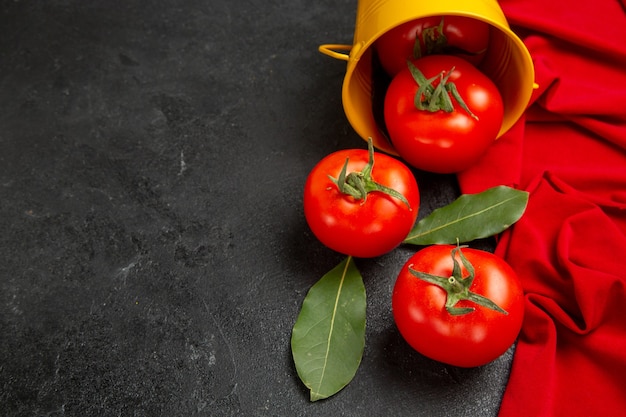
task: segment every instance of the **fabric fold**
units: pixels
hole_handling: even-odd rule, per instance
[[[515,126],[495,143],[477,166],[458,175],[461,192],[474,193],[502,184],[530,191],[528,209],[519,222],[499,237],[495,252],[510,263],[520,276],[525,290],[525,319],[515,352],[510,379],[502,401],[500,416],[624,416],[626,411],[626,70],[626,16],[624,3],[610,0],[555,2],[535,0],[502,0],[500,4],[514,30],[523,39],[533,58],[538,84],[526,113]]]

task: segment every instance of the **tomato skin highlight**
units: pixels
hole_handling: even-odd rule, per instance
[[[414,54],[414,46],[417,38],[420,43],[420,48],[423,57],[428,54],[428,48],[425,42],[426,32],[439,26],[443,18],[442,33],[446,40],[441,50],[433,53],[459,56],[476,66],[482,62],[489,44],[490,34],[489,23],[468,17],[448,15],[449,16],[433,16],[416,19],[399,25],[384,33],[375,43],[376,50],[381,64],[387,73],[392,77],[406,67],[406,60],[418,58]],[[442,34],[434,34],[435,38]]]
[[[400,156],[409,164],[418,169],[438,173],[457,173],[470,167],[476,163],[496,139],[502,124],[504,109],[502,98],[495,84],[485,75],[465,60],[451,56],[429,56],[412,62],[428,79],[446,73],[455,68],[448,80],[453,83],[467,106],[476,117],[472,117],[456,100],[452,99],[453,112],[438,110],[433,112],[416,108],[414,99],[419,87],[408,67],[399,72],[392,80],[386,92],[384,104],[384,120],[391,141]]]
[[[486,364],[498,358],[514,343],[520,332],[524,314],[524,300],[522,286],[515,272],[503,259],[491,253],[474,249],[464,248],[463,253],[475,269],[475,277],[470,290],[488,298],[507,311],[506,315],[466,300],[457,302],[457,307],[474,307],[475,311],[464,315],[453,316],[445,309],[446,295],[444,290],[417,277],[409,272],[409,268],[439,276],[451,276],[453,267],[451,252],[455,247],[451,245],[431,245],[417,252],[406,262],[399,274],[392,293],[392,308],[394,320],[399,331],[408,344],[418,352],[434,360],[460,367],[474,367]],[[465,277],[467,272],[463,269]]]
[[[368,151],[360,149],[336,151],[322,159],[311,171],[305,183],[303,200],[305,217],[312,232],[325,246],[342,254],[363,258],[377,257],[389,252],[399,245],[406,237],[415,223],[418,213],[420,200],[418,186],[411,170],[399,160],[384,154],[376,153],[374,166],[372,172],[372,179],[379,183],[395,190],[404,196],[409,203],[410,207],[398,199],[381,192],[370,192],[365,200],[358,200],[341,192],[338,187],[328,176],[338,178],[342,168],[348,158],[347,172],[362,171],[369,161]]]

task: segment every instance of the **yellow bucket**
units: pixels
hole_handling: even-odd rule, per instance
[[[371,137],[375,146],[379,149],[392,154],[397,154],[392,145],[375,119],[372,96],[373,55],[372,51],[374,42],[389,30],[406,22],[424,17],[450,15],[463,16],[480,20],[490,24],[490,41],[487,53],[479,67],[481,71],[491,78],[498,88],[503,98],[504,110],[504,117],[498,137],[510,129],[525,111],[534,88],[534,69],[532,59],[525,45],[510,28],[503,12],[496,0],[442,0],[432,1],[410,0],[359,0],[358,3],[353,44],[327,44],[319,46],[319,51],[334,58],[347,61],[347,68],[342,88],[343,107],[349,122],[358,134],[364,139]]]

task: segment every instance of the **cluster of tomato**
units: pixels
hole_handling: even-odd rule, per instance
[[[420,18],[401,25],[381,36],[375,44],[377,57],[391,79],[385,95],[384,118],[389,138],[401,158],[414,168],[439,173],[455,173],[467,168],[477,161],[496,138],[502,124],[503,106],[500,94],[494,83],[477,68],[487,51],[489,42],[489,26],[482,21],[458,16]],[[392,298],[394,318],[401,333],[412,347],[431,358],[461,366],[476,366],[494,359],[513,343],[521,324],[522,310],[521,291],[516,275],[505,262],[491,253],[451,246],[435,245],[420,250],[406,263],[396,282]],[[386,254],[403,242],[416,222],[420,201],[418,186],[411,170],[397,158],[377,153],[375,159],[371,139],[368,150],[356,149],[338,151],[321,160],[308,175],[304,190],[304,210],[306,219],[315,236],[329,248],[349,256],[368,258]],[[451,292],[471,297],[459,303],[458,309],[442,309]],[[497,308],[473,308],[483,301],[475,292],[498,299]],[[426,277],[445,278],[435,285],[415,276],[424,272]],[[458,283],[471,284],[472,288],[459,288]],[[470,273],[471,281],[463,280]],[[487,322],[492,331],[486,331]]]
[[[488,50],[490,34],[489,25],[482,21],[464,16],[425,17],[407,22],[385,33],[376,41],[375,50],[382,66],[392,80],[386,91],[384,106],[384,119],[389,138],[400,156],[411,165],[422,170],[440,173],[453,173],[462,171],[475,164],[497,137],[503,121],[503,102],[498,89],[492,81],[478,69]]]

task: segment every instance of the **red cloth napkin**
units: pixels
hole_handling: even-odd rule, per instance
[[[530,191],[528,208],[521,220],[500,237],[495,251],[510,263],[521,277],[525,291],[526,313],[499,416],[626,416],[626,6],[623,0],[563,0],[554,2],[542,0],[501,0],[500,4],[514,31],[523,39],[533,58],[538,86],[525,116],[492,147],[479,165],[458,176],[462,192],[473,193],[501,183]]]

